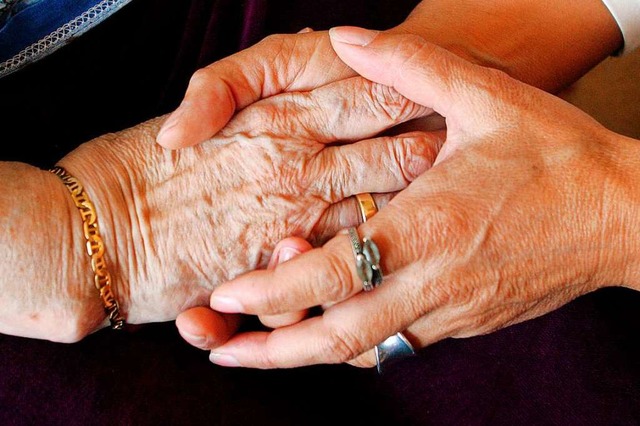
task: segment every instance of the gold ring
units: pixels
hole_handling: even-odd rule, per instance
[[[373,216],[378,210],[377,206],[374,199],[370,193],[363,193],[355,195],[358,205],[360,211],[360,215],[363,223]]]

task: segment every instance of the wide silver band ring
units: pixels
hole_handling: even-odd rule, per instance
[[[393,362],[416,354],[413,347],[406,337],[401,333],[399,332],[389,337],[379,344],[374,348],[376,359],[377,370],[380,375],[384,372],[383,366]]]

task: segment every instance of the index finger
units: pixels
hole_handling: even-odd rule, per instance
[[[363,282],[357,274],[355,257],[350,239],[346,232],[342,231],[324,246],[298,256],[272,270],[262,270],[250,272],[221,285],[213,291],[210,302],[212,308],[221,312],[260,315],[274,315],[311,308],[315,306],[334,304],[349,298],[363,290]],[[381,253],[380,265],[383,275],[398,269],[403,261],[402,253],[389,230],[377,231],[385,228],[387,212],[382,211],[358,229],[360,238],[367,237],[375,241]],[[389,210],[390,203],[384,210]]]
[[[267,368],[289,368],[321,363],[342,363],[353,359],[371,349],[375,345],[394,333],[407,327],[413,320],[411,308],[407,301],[416,299],[408,296],[411,286],[404,286],[392,279],[389,286],[384,286],[372,292],[357,296],[327,309],[322,316],[313,317],[292,325],[267,332],[261,331],[244,332],[237,334],[224,344],[211,351],[210,360],[219,365],[232,367]]]

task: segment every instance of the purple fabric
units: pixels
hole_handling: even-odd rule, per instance
[[[587,295],[548,315],[484,336],[460,340],[448,339],[424,349],[415,357],[390,367],[381,378],[372,370],[361,370],[346,366],[319,366],[289,370],[265,371],[220,368],[209,364],[206,354],[189,346],[179,338],[173,323],[154,324],[119,333],[105,330],[73,346],[0,335],[0,425],[134,425],[181,424],[242,425],[510,425],[514,424],[629,425],[640,423],[640,294],[616,287]],[[48,58],[0,81],[1,159],[17,159],[46,167],[81,142],[104,132],[116,131],[173,108],[178,102],[194,69],[248,46],[273,32],[295,32],[306,26],[321,30],[341,23],[383,28],[400,21],[417,1],[273,1],[137,0],[94,30]]]
[[[243,15],[243,29],[241,35],[239,47],[241,50],[251,46],[263,33],[263,21],[262,17],[264,17],[268,6],[266,0],[254,0],[246,3]]]
[[[629,290],[609,288],[580,298],[558,310],[539,318],[481,337],[444,341],[423,350],[417,358],[403,363],[383,378],[396,410],[402,412],[407,424],[438,425],[450,424],[481,425],[543,424],[548,425],[623,425],[640,424],[640,343],[637,338],[640,327],[638,311],[640,295]]]
[[[0,335],[0,418],[5,425],[59,424],[84,425],[210,424],[215,425],[321,425],[329,423],[367,425],[511,425],[515,424],[576,425],[631,425],[640,423],[640,345],[639,294],[620,289],[607,289],[581,298],[546,316],[485,336],[458,340],[447,340],[421,350],[417,356],[394,365],[380,378],[373,369],[361,370],[346,366],[319,366],[289,370],[266,371],[222,368],[210,364],[205,353],[190,347],[181,340],[172,324],[156,324],[121,333],[105,330],[75,345],[63,345]]]

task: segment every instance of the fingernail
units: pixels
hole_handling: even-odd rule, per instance
[[[302,253],[298,250],[290,247],[283,247],[279,252],[278,259],[278,263],[283,263]]]
[[[313,29],[309,27],[306,27],[304,28],[297,32],[299,33],[297,34],[301,34],[306,33],[313,32]]]
[[[206,340],[207,340],[205,336],[200,335],[196,335],[186,332],[182,330],[179,330],[181,335],[187,342],[196,347],[201,348],[205,347]]]
[[[230,355],[213,352],[211,352],[209,358],[211,362],[217,365],[228,367],[241,367],[241,365],[236,358]]]
[[[210,306],[215,310],[227,313],[242,313],[244,309],[240,302],[236,299],[224,296],[218,296],[214,295],[211,297]]]
[[[332,39],[339,42],[353,45],[366,46],[379,34],[379,31],[369,30],[357,27],[334,27],[329,30],[329,34]]]
[[[177,124],[180,119],[184,113],[185,108],[182,103],[169,117],[162,126],[158,133],[157,138],[158,139],[162,138],[165,133]]]

